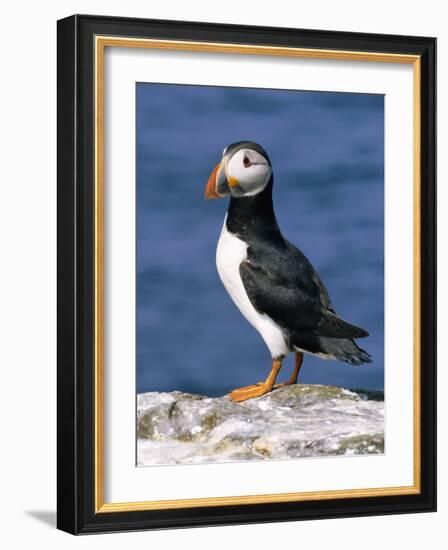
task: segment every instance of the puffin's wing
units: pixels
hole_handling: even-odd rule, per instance
[[[258,312],[267,314],[276,322],[284,328],[308,330],[318,326],[323,317],[323,313],[320,302],[317,296],[306,292],[299,288],[286,285],[284,280],[278,280],[275,275],[247,261],[243,261],[240,265],[239,271],[245,289],[251,303]]]
[[[338,317],[334,311],[329,300],[327,292],[311,265],[304,256],[299,259],[302,261],[294,262],[291,257],[283,267],[289,269],[281,269],[282,260],[279,269],[272,262],[260,264],[253,255],[250,259],[242,262],[239,269],[241,278],[249,299],[256,310],[261,313],[265,313],[281,326],[292,331],[304,331],[315,335],[338,338],[359,338],[369,335],[365,330],[350,324]]]
[[[351,338],[361,338],[369,336],[369,334],[366,330],[351,324],[340,318],[334,313],[328,310],[322,321],[317,329],[312,332],[317,335],[321,336]]]

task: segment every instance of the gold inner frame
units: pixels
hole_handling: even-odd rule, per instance
[[[421,267],[420,263],[421,229],[420,202],[420,179],[421,151],[420,136],[421,110],[420,89],[421,85],[420,56],[395,54],[264,46],[186,41],[127,38],[104,36],[95,36],[95,242],[95,355],[94,359],[95,381],[95,504],[95,513],[172,509],[214,506],[307,501],[414,494],[420,494],[421,467],[420,446],[421,437],[420,414],[420,318],[421,304],[420,287]],[[241,54],[377,62],[404,63],[413,65],[413,247],[414,347],[413,376],[413,457],[414,461],[413,476],[413,485],[409,486],[303,492],[152,501],[109,503],[104,502],[104,62],[105,48],[109,46],[117,47]]]

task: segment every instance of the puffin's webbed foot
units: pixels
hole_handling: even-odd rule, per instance
[[[244,387],[238,388],[234,390],[228,394],[231,400],[235,402],[241,402],[250,399],[254,398],[259,397],[269,392],[272,388],[266,387],[265,382],[261,384],[257,384],[251,385]]]
[[[274,387],[276,379],[282,365],[282,359],[273,359],[272,368],[266,380],[262,383],[239,388],[236,389],[229,393],[230,399],[235,402],[240,402],[261,396],[271,391]]]
[[[257,383],[257,384],[244,387],[238,388],[229,393],[230,399],[235,402],[240,402],[261,396],[275,389],[286,386],[296,384],[298,376],[303,360],[303,353],[297,352],[295,355],[295,363],[293,372],[289,380],[284,383],[274,384],[282,364],[282,359],[274,360],[271,371],[266,381]]]

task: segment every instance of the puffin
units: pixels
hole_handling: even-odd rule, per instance
[[[338,316],[332,304],[327,290],[308,258],[295,246],[284,237],[277,222],[273,206],[273,169],[268,155],[263,147],[253,141],[240,141],[227,146],[223,152],[221,160],[209,175],[205,190],[205,199],[212,199],[229,197],[229,203],[216,251],[216,266],[220,279],[231,298],[244,317],[260,334],[270,352],[272,360],[271,370],[263,382],[235,389],[228,394],[233,402],[240,402],[259,397],[281,386],[296,384],[305,353],[325,359],[343,361],[353,366],[372,362],[371,356],[357,345],[354,339],[367,337],[369,333],[364,329],[350,323]],[[290,352],[295,354],[294,369],[288,381],[282,384],[275,384],[284,359]]]

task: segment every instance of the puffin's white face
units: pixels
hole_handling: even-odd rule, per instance
[[[268,183],[272,174],[272,170],[266,159],[256,151],[251,149],[240,149],[228,160],[226,172],[231,193],[238,197],[243,196],[252,196],[262,191]]]
[[[217,165],[210,176],[206,187],[205,194],[205,198],[217,198],[231,195],[236,198],[253,196],[263,191],[271,179],[272,173],[272,169],[267,158],[256,150],[250,147],[250,143],[246,142],[248,146],[243,148],[239,148],[233,154],[234,146],[229,146],[224,149],[222,161]]]

